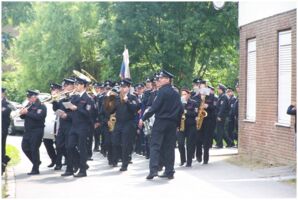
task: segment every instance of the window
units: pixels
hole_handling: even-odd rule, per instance
[[[247,87],[246,106],[246,119],[251,121],[255,121],[256,117],[256,40],[255,38],[247,41]]]
[[[289,31],[285,31],[279,32],[278,55],[279,55],[278,60],[278,123],[283,125],[290,126],[291,118],[287,113],[287,109],[288,107],[291,103],[291,76],[292,58],[292,54],[291,47],[292,49],[291,40],[291,30],[287,30]]]

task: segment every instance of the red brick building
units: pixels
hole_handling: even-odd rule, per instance
[[[273,164],[292,164],[296,163],[296,149],[294,125],[295,118],[286,114],[287,108],[292,102],[296,102],[296,2],[250,2],[239,2],[240,53],[240,63],[239,126],[239,154],[255,160],[259,160]]]

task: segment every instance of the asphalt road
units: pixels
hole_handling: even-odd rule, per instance
[[[50,162],[42,143],[41,152],[41,157],[42,163],[40,169],[41,174],[36,176],[28,176],[27,174],[31,169],[32,165],[22,152],[21,163],[12,169],[15,177],[15,183],[13,187],[9,192],[15,192],[14,196],[17,198],[74,198],[129,199],[160,199],[164,198],[171,199],[184,199],[188,196],[201,199],[212,198],[296,198],[296,187],[269,177],[265,177],[258,172],[246,168],[230,164],[224,160],[230,156],[223,156],[224,154],[237,153],[236,149],[211,150],[211,156],[209,165],[202,165],[194,161],[193,168],[179,167],[179,155],[176,151],[175,179],[171,180],[156,178],[150,181],[144,179],[148,173],[148,160],[141,156],[133,154],[133,164],[129,166],[128,171],[120,173],[119,168],[112,168],[107,164],[107,160],[99,153],[93,153],[94,160],[88,162],[90,167],[87,173],[89,175],[83,178],[65,177],[59,175],[64,172],[65,166],[62,171],[55,171],[46,167]],[[9,136],[7,143],[16,146],[21,152],[21,137],[13,136]]]

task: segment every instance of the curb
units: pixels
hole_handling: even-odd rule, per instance
[[[7,175],[7,189],[8,197],[7,197],[8,199],[12,198],[16,198],[16,184],[15,175],[14,168],[12,167],[8,167],[6,171]]]

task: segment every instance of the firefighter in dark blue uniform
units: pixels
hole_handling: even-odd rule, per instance
[[[228,102],[229,108],[228,121],[227,131],[229,139],[231,140],[231,146],[227,146],[230,147],[234,147],[235,145],[234,141],[235,137],[235,131],[234,133],[235,127],[235,116],[233,110],[234,105],[236,101],[236,99],[233,93],[233,89],[230,87],[229,86],[227,90]]]
[[[51,138],[43,138],[43,142],[47,152],[51,160],[50,166],[49,164],[48,166],[49,168],[54,167],[57,159],[57,154],[56,150],[54,146],[54,140]],[[62,87],[61,85],[56,83],[52,83],[51,85],[50,83],[50,89],[51,95],[55,95],[61,92]]]
[[[88,83],[87,88],[88,86],[88,90],[87,95],[90,97],[91,101],[91,108],[90,112],[91,114],[91,118],[90,131],[88,132],[87,139],[87,160],[89,161],[93,161],[92,155],[93,155],[92,147],[93,143],[93,139],[95,131],[95,129],[97,122],[98,117],[97,119],[98,114],[96,104],[96,97],[92,90],[91,92],[90,89],[90,88],[94,87],[92,85]]]
[[[192,160],[195,150],[198,138],[197,130],[196,127],[196,123],[197,111],[198,105],[196,101],[190,98],[191,97],[191,93],[189,89],[185,87],[181,89],[181,100],[183,104],[184,108],[184,110],[185,120],[184,120],[180,122],[185,124],[181,126],[184,126],[184,130],[181,129],[182,127],[180,126],[180,131],[177,132],[178,146],[178,150],[179,148],[181,162],[180,166],[183,166],[186,161],[186,166],[189,167],[192,165]],[[186,138],[187,155],[186,157],[185,148],[185,140]]]
[[[102,102],[101,108],[99,113],[100,127],[103,133],[104,140],[103,142],[104,152],[101,153],[105,156],[107,156],[108,163],[111,167],[113,164],[113,159],[112,139],[112,134],[109,128],[108,122],[109,122],[111,115],[110,115],[112,111],[108,109],[105,105],[108,98],[108,94],[112,93],[111,92],[112,87],[112,83],[108,80],[104,82],[105,90]],[[114,91],[115,93],[119,91]]]
[[[238,117],[239,111],[238,113],[239,107],[239,84],[237,83],[235,87],[238,95],[236,98],[236,100],[232,108],[232,115],[234,116],[235,124],[235,133],[233,139],[236,140],[237,144],[235,145],[238,146]]]
[[[135,148],[135,152],[140,155],[145,155],[145,137],[143,129],[143,127],[137,127],[136,141]],[[143,83],[140,83],[135,86],[136,95],[138,99],[138,102],[140,102],[140,109],[137,115],[136,125],[138,122],[141,118],[142,117],[145,106],[143,103],[144,93],[144,87]]]
[[[158,175],[158,170],[161,158],[165,167],[165,173],[159,177],[166,177],[170,179],[174,178],[174,163],[175,157],[176,135],[176,131],[180,124],[181,117],[183,113],[183,106],[181,102],[180,95],[173,88],[171,84],[171,80],[174,76],[170,73],[165,70],[162,70],[159,75],[159,81],[160,87],[158,91],[157,95],[151,107],[147,113],[143,117],[139,124],[140,128],[143,124],[143,122],[155,114],[155,121],[153,126],[152,133],[150,148],[150,174],[145,178],[152,179]]]
[[[119,96],[117,96],[115,104],[116,120],[115,128],[112,134],[113,156],[113,165],[116,166],[119,158],[122,158],[122,165],[119,171],[126,171],[129,163],[130,155],[132,152],[132,148],[134,137],[136,133],[136,127],[135,118],[136,114],[140,107],[137,97],[129,93],[130,87],[132,83],[130,79],[123,79],[120,84],[121,87]],[[121,155],[120,152],[120,148],[121,150]]]
[[[201,128],[199,131],[199,147],[200,147],[198,151],[198,160],[201,161],[202,159],[202,153],[203,155],[203,164],[208,164],[209,158],[209,150],[212,146],[213,134],[214,130],[214,126],[215,112],[216,108],[214,104],[214,94],[210,93],[210,88],[206,89],[206,81],[201,79],[201,83],[200,87],[203,93],[205,92],[202,90],[208,90],[208,94],[201,94],[201,99],[203,95],[205,96],[205,100],[204,109],[207,113],[207,117],[204,117]]]
[[[71,167],[74,163],[76,154],[76,147],[79,151],[79,162],[80,162],[79,166],[80,170],[78,174],[74,175],[74,177],[83,177],[87,176],[86,169],[87,171],[88,166],[86,162],[87,160],[87,137],[93,124],[92,113],[92,106],[93,102],[90,96],[86,93],[86,89],[88,82],[87,80],[78,77],[76,78],[75,89],[78,95],[74,95],[71,99],[71,103],[74,104],[70,106],[72,121],[72,125],[70,130],[67,148],[70,153],[68,162]],[[70,167],[70,171],[67,171],[65,175],[72,175],[73,173],[72,168]]]
[[[53,101],[53,110],[56,111],[59,109],[60,111],[58,118],[59,121],[56,124],[58,130],[56,134],[56,144],[57,156],[54,170],[61,170],[62,166],[62,157],[64,156],[66,161],[68,157],[68,155],[66,149],[69,133],[71,126],[72,121],[71,116],[71,110],[64,107],[63,102],[67,102],[70,101],[70,94],[74,89],[74,80],[69,78],[65,78],[62,83],[63,87],[63,91],[67,94],[65,98],[61,99],[58,101]],[[67,160],[66,163],[67,165]]]
[[[8,133],[8,129],[10,124],[10,114],[12,110],[11,109],[8,102],[7,101],[5,93],[6,92],[6,88],[2,88],[2,147],[1,151],[2,157],[2,175],[5,170],[5,168],[10,159],[6,154],[6,141]]]
[[[94,140],[94,152],[99,152],[99,145],[101,148],[101,153],[105,155],[104,144],[104,136],[99,117],[99,114],[102,108],[103,101],[105,94],[104,83],[96,83],[95,85],[95,89],[97,93],[95,100],[97,112],[97,116],[95,125]]]
[[[215,134],[216,126],[216,106],[218,99],[218,98],[215,94],[214,87],[210,85],[208,85],[208,87],[210,90],[210,95],[209,95],[212,100],[213,98],[213,105],[215,109],[211,116],[210,123],[211,123],[211,127],[212,127],[210,131],[211,131],[212,137],[212,139],[211,148],[212,146],[214,138],[216,141],[216,132]]]
[[[146,88],[147,88],[144,93],[143,105],[145,105],[145,107],[142,113],[142,117],[143,115],[145,110],[150,108],[151,107],[153,102],[155,98],[157,93],[157,89],[156,84],[157,79],[156,77],[152,77],[150,80],[149,77],[146,81]],[[145,136],[145,143],[146,159],[149,159],[150,157],[150,148],[151,134],[149,134]],[[148,82],[151,81],[150,83]]]
[[[200,94],[199,95],[200,84],[202,79],[198,78],[194,78],[196,79],[193,79],[193,84],[192,82],[193,88],[193,89],[191,93],[191,99],[197,102],[198,107],[199,106],[201,101]],[[200,140],[197,140],[195,153],[194,153],[198,162],[201,162],[201,157],[199,156],[201,149],[201,145],[199,141]]]
[[[21,116],[20,117],[25,120],[24,124],[25,130],[23,137],[22,144],[22,150],[32,163],[33,167],[31,171],[28,175],[32,175],[39,174],[39,165],[41,164],[39,150],[42,140],[44,132],[45,123],[45,119],[47,114],[46,106],[42,104],[39,100],[37,96],[38,92],[32,90],[28,90],[27,95],[29,102],[27,106],[20,111]]]
[[[226,119],[228,115],[229,110],[228,105],[228,98],[226,94],[225,95],[226,88],[224,85],[220,84],[219,83],[218,89],[218,93],[219,95],[216,107],[216,111],[217,119],[216,124],[217,134],[217,138],[216,147],[219,148],[223,148],[223,139],[225,140],[228,146],[231,146],[231,139],[230,141],[226,131],[225,125]]]

